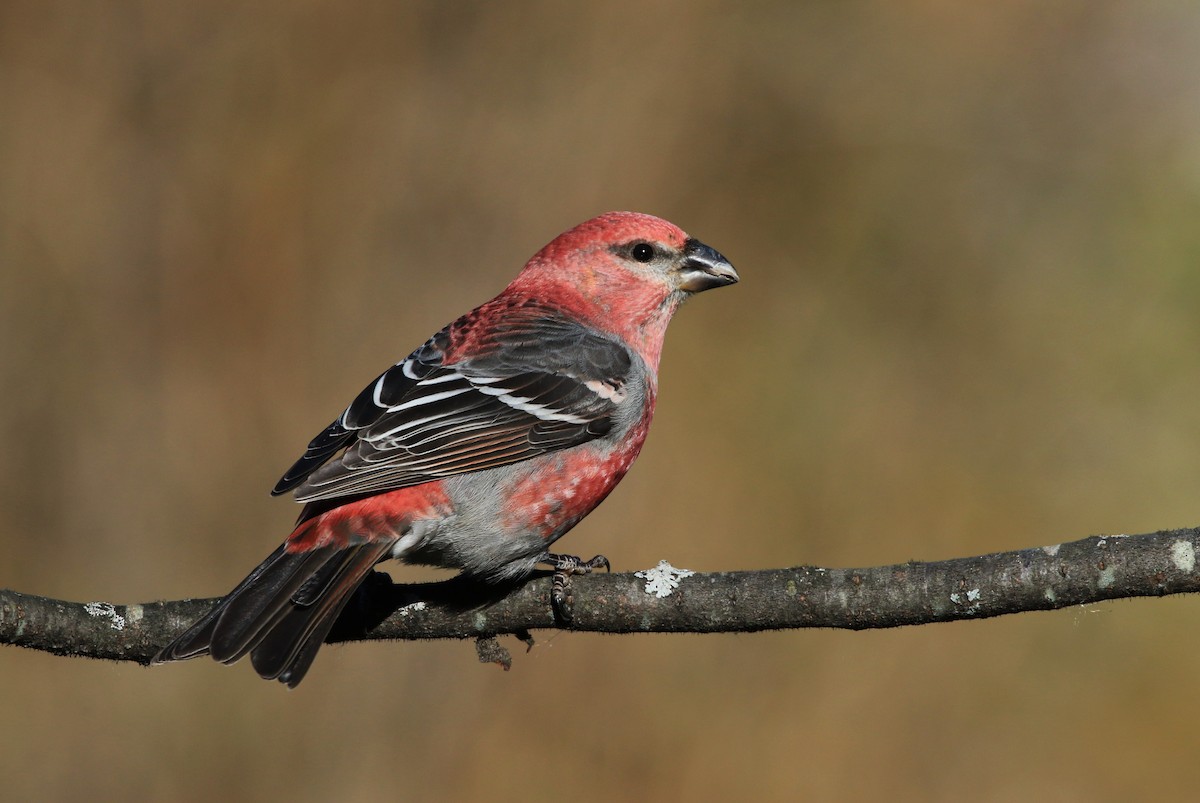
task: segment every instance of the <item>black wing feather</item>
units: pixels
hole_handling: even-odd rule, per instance
[[[605,436],[612,428],[612,416],[634,363],[629,350],[617,341],[545,307],[528,303],[516,308],[486,332],[470,331],[478,344],[476,357],[447,365],[445,355],[456,337],[463,336],[472,324],[471,315],[451,325],[366,387],[337,420],[311,442],[306,452],[276,485],[275,494],[296,488],[296,499],[308,502],[387,491],[457,474],[508,464]]]
[[[272,491],[272,495],[280,495],[299,486],[309,475],[357,437],[358,430],[371,425],[413,390],[419,381],[427,377],[441,364],[448,327],[428,341],[402,361],[381,374],[361,391],[338,419],[333,422],[310,442],[305,452],[278,482]]]

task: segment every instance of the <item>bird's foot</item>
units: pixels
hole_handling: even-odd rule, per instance
[[[555,554],[547,552],[540,557],[539,562],[551,565],[554,570],[552,582],[551,598],[552,606],[557,617],[566,624],[570,624],[573,618],[571,607],[573,603],[570,579],[572,575],[589,573],[601,567],[610,572],[610,563],[605,556],[599,554],[586,562],[576,556]]]

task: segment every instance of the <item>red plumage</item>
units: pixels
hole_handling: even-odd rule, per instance
[[[575,557],[551,555],[548,547],[594,509],[626,474],[645,441],[657,393],[657,371],[667,324],[681,302],[691,294],[738,281],[726,258],[666,221],[644,214],[617,212],[599,216],[564,233],[538,252],[500,295],[453,322],[366,387],[334,422],[318,435],[275,487],[276,495],[291,490],[306,507],[290,537],[207,615],[159,652],[156,663],[207,655],[228,664],[248,654],[260,676],[298,685],[344,606],[376,563],[389,558],[456,569],[491,581],[526,576],[538,562],[551,562],[560,572],[588,570]]]

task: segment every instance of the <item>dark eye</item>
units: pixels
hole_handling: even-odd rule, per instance
[[[631,253],[632,257],[637,261],[643,263],[648,263],[654,258],[655,252],[654,248],[650,244],[643,242],[639,242],[632,246]]]

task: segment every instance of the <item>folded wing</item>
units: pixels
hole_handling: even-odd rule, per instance
[[[612,429],[614,412],[624,398],[633,358],[622,344],[544,307],[527,304],[506,312],[500,324],[483,333],[472,329],[470,316],[452,324],[367,386],[336,421],[319,434],[274,489],[276,495],[295,488],[297,500],[308,502],[384,492],[445,477],[505,465],[601,437]],[[457,344],[471,338],[473,358],[453,361]]]

